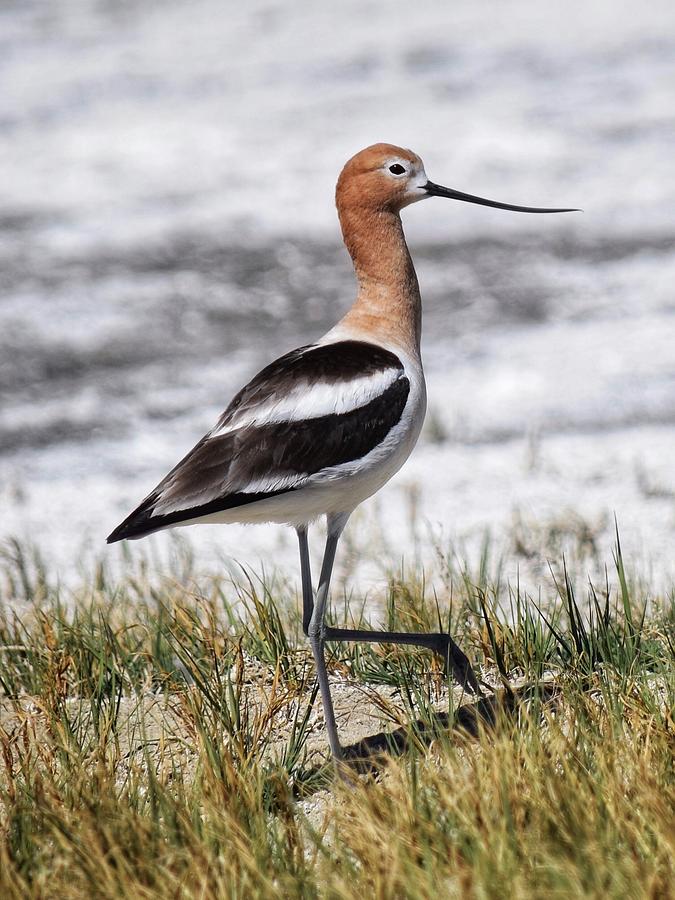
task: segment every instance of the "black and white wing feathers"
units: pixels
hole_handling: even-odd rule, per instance
[[[302,488],[318,473],[361,459],[381,443],[402,416],[411,387],[400,359],[392,352],[368,342],[347,340],[333,343],[303,347],[276,360],[254,377],[234,398],[217,423],[139,505],[108,537],[108,543],[127,538],[138,538],[162,528],[251,504]]]

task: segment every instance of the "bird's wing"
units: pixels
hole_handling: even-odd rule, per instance
[[[295,350],[267,366],[236,395],[216,424],[109,537],[108,542],[143,536],[162,528],[299,489],[320,472],[359,460],[380,444],[401,417],[411,388],[400,360],[394,353],[368,342],[342,341],[323,345],[313,345]]]

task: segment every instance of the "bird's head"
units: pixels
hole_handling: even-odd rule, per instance
[[[377,143],[360,151],[346,163],[338,179],[336,190],[336,202],[339,209],[385,210],[397,213],[403,208],[415,202],[434,196],[463,201],[511,211],[534,213],[553,213],[578,211],[573,209],[527,207],[499,202],[468,194],[436,184],[428,180],[422,160],[417,154],[409,150],[388,143]]]

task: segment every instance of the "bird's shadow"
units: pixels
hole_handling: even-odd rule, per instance
[[[477,738],[482,731],[493,729],[500,719],[514,717],[525,702],[536,700],[549,706],[556,701],[560,693],[559,687],[552,683],[533,683],[513,688],[508,686],[488,696],[461,706],[452,713],[439,712],[392,731],[380,731],[343,748],[345,766],[355,774],[376,775],[387,759],[403,755],[413,743],[428,745],[441,733],[449,731],[465,737]],[[333,763],[322,763],[300,772],[296,780],[294,793],[300,798],[305,798],[329,786],[334,776]]]

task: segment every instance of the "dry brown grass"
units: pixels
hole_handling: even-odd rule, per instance
[[[493,698],[474,711],[447,689],[435,662],[421,653],[385,647],[337,648],[331,667],[345,741],[365,740],[358,749],[369,757],[350,787],[334,779],[325,758],[322,718],[308,656],[298,633],[296,598],[252,579],[242,584],[212,580],[206,594],[197,592],[189,575],[163,581],[136,567],[118,583],[109,583],[102,570],[67,609],[35,564],[15,549],[4,575],[4,601],[42,597],[17,617],[6,602],[0,625],[0,896],[9,898],[160,897],[675,897],[675,836],[673,606],[668,597],[647,607],[626,579],[619,553],[616,590],[579,601],[564,582],[542,616],[522,597],[499,598],[488,586],[452,578],[452,616],[442,596],[432,603],[414,579],[390,585],[389,624],[429,627],[440,610],[497,688]]]

